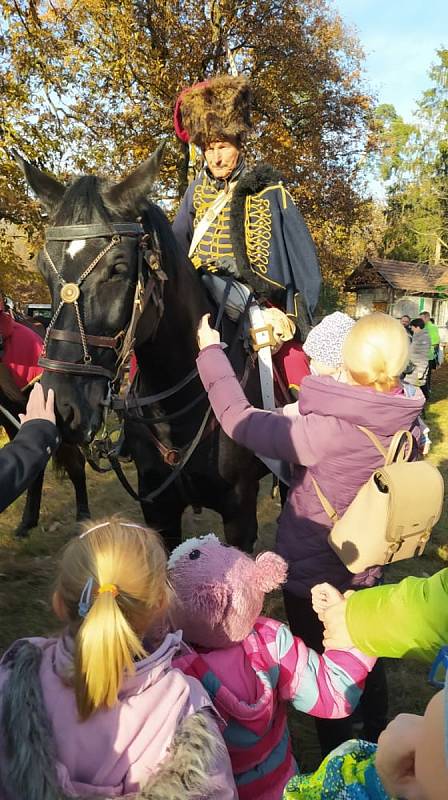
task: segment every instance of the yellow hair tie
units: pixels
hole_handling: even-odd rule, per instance
[[[118,594],[119,594],[117,586],[113,584],[104,584],[98,588],[97,594],[111,593],[115,598]]]

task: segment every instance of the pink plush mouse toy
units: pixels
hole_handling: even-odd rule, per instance
[[[176,659],[174,665],[201,681],[227,725],[224,735],[230,754],[240,800],[281,800],[286,783],[297,770],[291,749],[286,717],[287,702],[291,701],[297,709],[322,717],[342,717],[348,715],[359,698],[365,678],[375,661],[357,652],[332,651],[331,658],[308,649],[300,639],[292,636],[287,626],[278,621],[260,616],[266,594],[286,581],[287,565],[280,556],[266,551],[254,559],[234,548],[221,543],[213,533],[202,537],[187,540],[173,551],[168,562],[169,574],[176,596],[173,611],[173,624],[183,630],[184,640],[194,649]]]

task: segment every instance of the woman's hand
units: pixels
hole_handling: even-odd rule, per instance
[[[205,314],[201,319],[198,329],[197,338],[199,350],[201,350],[211,345],[220,344],[220,335],[218,331],[210,327],[209,321],[210,317],[210,314]]]
[[[23,424],[32,420],[37,420],[41,419],[56,424],[54,408],[54,393],[52,388],[48,390],[47,400],[45,397],[44,392],[40,383],[36,383],[31,391],[24,415],[19,413],[20,422]]]

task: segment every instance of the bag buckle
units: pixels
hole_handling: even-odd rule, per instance
[[[277,343],[278,344],[273,335],[273,327],[271,324],[267,324],[267,325],[256,328],[249,328],[249,333],[251,337],[253,350],[257,352],[261,349],[267,346],[273,348],[277,347]],[[268,333],[268,339],[261,342],[258,341],[258,335]]]

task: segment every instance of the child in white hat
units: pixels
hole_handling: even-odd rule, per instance
[[[303,345],[303,349],[310,359],[310,369],[312,374],[321,375],[332,375],[342,371],[343,363],[342,349],[347,334],[355,324],[354,320],[345,313],[337,311],[325,317],[310,331]]]

